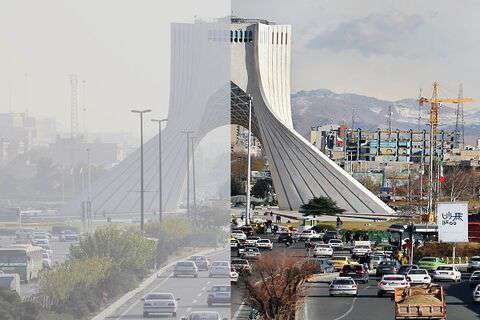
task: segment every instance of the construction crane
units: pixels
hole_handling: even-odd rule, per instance
[[[427,213],[424,217],[425,222],[435,222],[434,204],[436,193],[439,190],[438,179],[434,185],[434,172],[435,158],[437,154],[437,143],[436,138],[440,122],[439,115],[441,104],[450,103],[456,104],[458,105],[467,102],[473,102],[473,98],[465,98],[459,95],[459,98],[439,98],[439,84],[436,80],[433,84],[433,89],[432,98],[419,97],[419,105],[422,106],[426,104],[430,104],[429,124],[430,126],[430,144],[429,148],[430,153],[429,160],[429,172],[428,205]],[[436,171],[437,175],[441,172],[439,167]]]

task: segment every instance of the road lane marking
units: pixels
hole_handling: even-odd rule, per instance
[[[197,297],[200,297],[203,293],[204,292],[199,292],[201,293],[197,294]]]
[[[192,304],[194,304],[198,301],[195,299],[193,301],[192,299]]]

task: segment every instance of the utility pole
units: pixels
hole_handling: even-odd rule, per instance
[[[439,86],[438,82],[434,82],[433,87],[432,101],[431,105],[430,120],[429,122],[430,126],[430,143],[429,150],[430,148],[429,165],[429,178],[428,201],[428,210],[429,220],[433,216],[434,198],[434,169],[436,153],[436,137],[437,129],[439,121],[438,120],[440,104],[437,100],[438,100],[439,96]]]
[[[82,80],[82,84],[81,91],[82,89],[81,96],[82,113],[83,127],[83,139],[86,140],[87,136],[86,114],[87,113],[86,100],[86,81],[84,80]]]
[[[161,223],[163,216],[163,207],[162,180],[162,125],[163,123],[168,121],[168,119],[151,119],[152,122],[154,122],[158,123],[158,179],[159,177],[158,184],[158,188],[159,196],[158,200],[159,216],[159,220]]]
[[[87,203],[87,208],[88,218],[89,230],[91,230],[93,223],[92,218],[92,212],[91,191],[91,157],[90,151],[92,151],[88,148],[86,149],[87,153]]]
[[[70,80],[70,109],[71,107],[70,114],[71,118],[70,119],[70,125],[71,129],[70,134],[70,138],[73,139],[77,137],[78,131],[78,77],[76,74],[72,74],[69,76]]]
[[[186,162],[187,168],[186,166],[187,178],[186,194],[187,210],[187,214],[190,214],[190,134],[194,132],[195,131],[189,130],[183,130],[182,133],[186,134]]]
[[[388,137],[389,141],[390,141],[392,129],[392,117],[393,113],[392,109],[392,105],[391,104],[388,108],[387,124],[388,130]]]
[[[251,184],[251,139],[252,111],[252,98],[253,97],[249,96],[249,112],[248,129],[248,133],[247,156],[247,179],[246,202],[246,215],[245,217],[246,225],[250,225],[250,212],[251,198],[250,194]]]
[[[144,110],[131,110],[132,114],[133,113],[139,114],[140,122],[140,194],[141,198],[140,219],[140,226],[141,232],[143,235],[144,231],[144,170],[143,141],[143,115],[146,113],[151,112],[151,109],[146,109]]]
[[[420,102],[418,105],[418,127],[418,131],[420,131],[422,127],[422,106]],[[422,88],[419,88],[419,98],[419,102],[422,96]]]
[[[195,138],[193,135],[191,138],[191,143],[192,163],[192,174],[193,194],[193,209],[196,211],[197,206],[196,201],[196,182],[195,163],[195,150],[194,146]]]

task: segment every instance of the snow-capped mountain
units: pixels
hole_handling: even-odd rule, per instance
[[[428,105],[422,107],[419,114],[419,107],[416,99],[404,99],[396,101],[382,100],[367,96],[349,93],[338,94],[326,89],[319,89],[310,91],[300,91],[291,95],[293,123],[296,129],[303,135],[308,138],[310,127],[333,123],[345,123],[350,126],[352,125],[352,115],[354,114],[355,128],[360,128],[374,130],[378,128],[388,128],[388,121],[389,107],[391,106],[392,118],[391,116],[392,129],[418,129],[419,116],[421,121],[420,130],[429,129],[426,125],[428,121]],[[465,134],[467,142],[472,143],[474,138],[480,135],[480,111],[466,109],[464,114],[465,124]],[[441,108],[440,117],[442,125],[440,129],[449,130],[454,130],[456,118],[456,109],[454,105]]]

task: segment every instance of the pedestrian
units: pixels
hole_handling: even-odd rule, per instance
[[[310,257],[312,247],[312,243],[310,239],[309,239],[305,242],[306,252],[306,256],[309,257]]]

